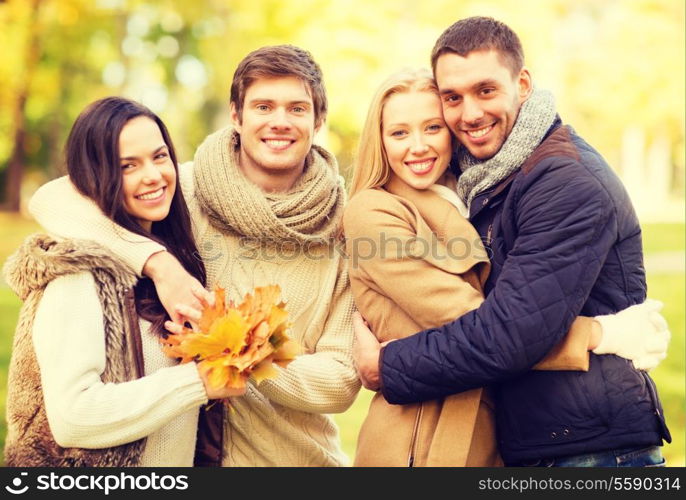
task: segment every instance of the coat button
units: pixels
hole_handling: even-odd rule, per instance
[[[567,435],[571,434],[570,433],[569,429],[564,429],[563,431],[563,435],[567,436]]]
[[[554,439],[557,437],[557,433],[555,432],[551,432],[550,436],[553,440]]]
[[[484,206],[488,203],[489,199],[487,198],[485,198],[482,203],[483,207]]]

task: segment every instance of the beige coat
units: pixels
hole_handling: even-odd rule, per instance
[[[417,191],[401,182],[391,181],[385,188],[361,191],[350,200],[344,216],[346,247],[349,257],[351,286],[356,305],[380,341],[402,338],[428,328],[443,325],[478,307],[483,300],[482,286],[488,275],[490,264],[478,233],[453,205],[432,191]],[[389,405],[379,392],[374,396],[359,435],[355,466],[497,466],[502,464],[497,450],[493,405],[487,389],[478,388],[438,400],[406,405]],[[580,318],[562,343],[534,368],[588,370],[589,318]]]

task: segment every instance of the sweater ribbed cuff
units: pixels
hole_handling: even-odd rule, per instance
[[[169,377],[170,385],[175,386],[180,400],[185,402],[185,407],[189,409],[208,403],[208,400],[204,385],[194,362],[190,362],[173,367],[172,366],[174,375]]]

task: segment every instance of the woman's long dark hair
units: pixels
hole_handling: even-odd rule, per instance
[[[166,127],[158,116],[142,104],[121,97],[108,97],[92,103],[77,118],[71,130],[65,148],[66,166],[71,181],[82,194],[94,200],[101,210],[118,225],[132,232],[149,238],[160,243],[179,260],[185,269],[205,286],[206,282],[206,271],[192,235],[190,217],[178,179],[178,166],[174,147]],[[153,222],[151,232],[147,232],[125,209],[123,191],[122,170],[120,164],[119,140],[122,129],[130,120],[141,116],[149,118],[157,124],[167,147],[177,175],[177,181],[168,216],[163,221]],[[135,287],[136,307],[138,314],[153,324],[153,332],[162,333],[164,321],[169,318],[160,301],[153,283],[150,279],[141,279]]]

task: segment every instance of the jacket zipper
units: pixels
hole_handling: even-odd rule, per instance
[[[649,391],[651,398],[655,411],[655,416],[661,417],[661,413],[659,408],[657,395],[652,383],[651,379],[649,378],[648,374],[642,371],[641,373],[645,381]]]
[[[650,392],[652,401],[655,408],[655,414],[659,417],[661,417],[661,413],[657,401],[657,395],[654,389],[653,385],[647,375],[643,372],[642,372],[645,380]]]
[[[408,463],[408,467],[413,467],[415,459],[416,447],[419,433],[419,429],[423,412],[423,405],[420,403],[415,420],[415,421],[411,438],[411,442],[409,452]]]
[[[647,373],[642,371],[641,373],[648,387],[649,392],[654,408],[654,414],[657,416],[659,424],[665,439],[669,442],[671,442],[671,434],[667,426],[664,418],[661,413],[659,406],[659,401],[655,387],[653,381]]]
[[[124,290],[125,294],[126,314],[126,320],[129,326],[129,335],[126,342],[132,344],[128,347],[134,358],[135,364],[135,373],[133,379],[142,378],[145,374],[145,369],[142,345],[142,340],[135,303],[135,296],[132,288],[128,288]]]

